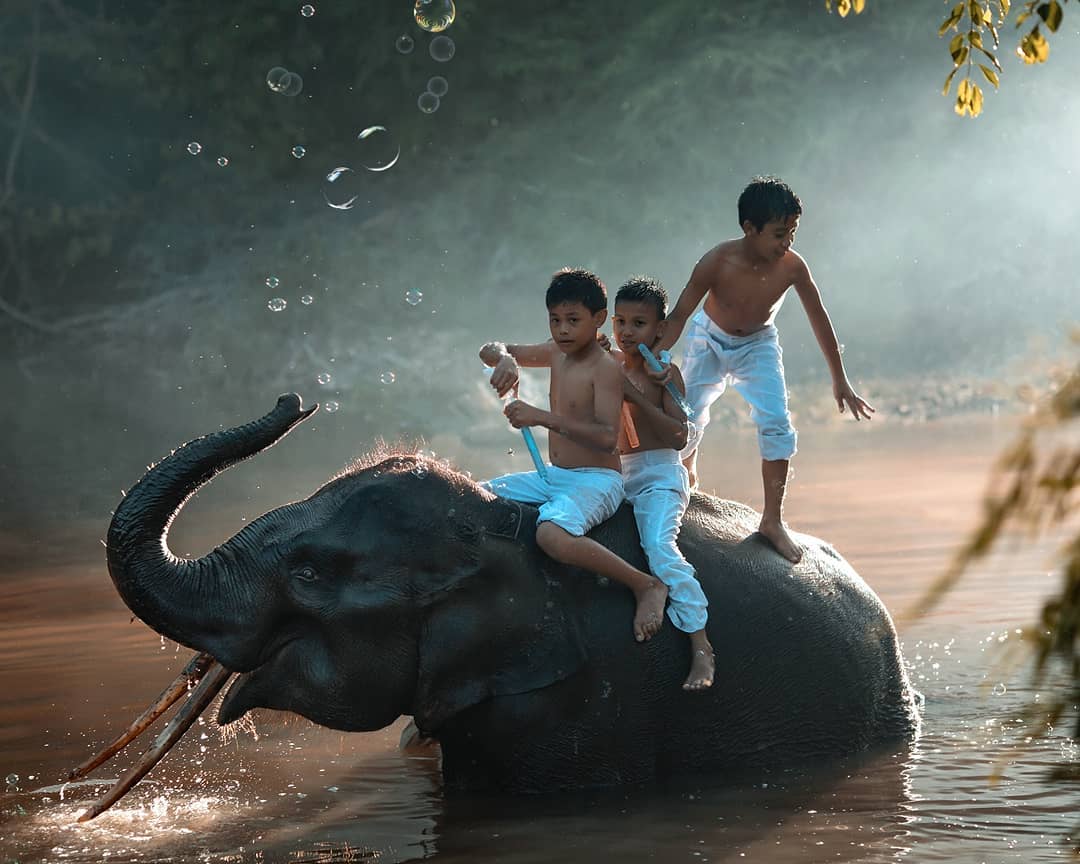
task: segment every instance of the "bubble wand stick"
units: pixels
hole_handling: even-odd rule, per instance
[[[537,472],[544,481],[548,481],[548,476],[546,468],[531,428],[526,426],[521,428],[521,432],[525,443]],[[504,406],[510,396],[509,392],[503,399]],[[493,370],[485,368],[485,373],[489,375]]]
[[[678,390],[673,381],[669,380],[665,386],[670,395],[689,421],[694,415],[694,411],[684,397]],[[639,343],[637,348],[651,369],[656,372],[663,372],[663,367],[658,359],[644,343]],[[660,352],[664,355],[668,352]]]

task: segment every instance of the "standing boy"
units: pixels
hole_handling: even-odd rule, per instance
[[[738,199],[738,218],[744,236],[720,243],[699,259],[654,350],[669,348],[679,337],[688,318],[704,297],[704,307],[693,316],[684,361],[687,398],[695,413],[691,440],[683,454],[692,485],[696,485],[696,450],[709,419],[709,406],[724,392],[728,379],[751,407],[751,416],[757,426],[764,490],[764,509],[759,529],[783,556],[796,563],[803,553],[782,522],[782,509],[790,458],[796,451],[796,433],[790,422],[780,345],[773,322],[789,287],[795,286],[832,377],[833,395],[842,414],[847,406],[856,419],[869,418],[874,409],[854,391],[846,376],[836,335],[805,260],[791,249],[802,210],[800,200],[785,183],[774,177],[757,177],[747,186]]]
[[[687,444],[687,419],[669,392],[647,376],[638,344],[652,345],[664,332],[667,295],[661,283],[648,277],[634,277],[617,291],[612,319],[614,340],[618,350],[612,354],[622,362],[625,377],[624,392],[627,408],[619,444],[626,498],[632,504],[641,541],[651,570],[668,588],[668,615],[675,627],[689,635],[692,662],[682,689],[696,691],[711,687],[715,670],[713,650],[706,633],[707,601],[693,568],[682,555],[676,542],[689,498],[690,489],[687,471],[680,461],[678,452]],[[685,389],[677,366],[671,365],[671,379],[681,393]]]
[[[517,388],[520,367],[550,367],[550,410],[545,411],[515,398],[503,409],[513,427],[543,426],[550,430],[547,480],[534,471],[500,476],[482,485],[499,496],[540,506],[536,542],[553,559],[589,570],[624,584],[633,592],[637,605],[632,629],[638,642],[651,638],[661,627],[668,590],[662,582],[635,567],[584,534],[614,514],[625,497],[617,448],[623,393],[623,376],[618,364],[597,342],[597,332],[606,319],[607,295],[603,283],[590,271],[566,268],[553,275],[546,297],[552,341],[531,345],[485,344],[480,351],[481,361],[493,368],[491,383],[500,397]]]

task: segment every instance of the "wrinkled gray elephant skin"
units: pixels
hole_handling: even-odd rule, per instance
[[[291,711],[338,730],[377,730],[406,714],[442,745],[444,777],[449,788],[531,791],[642,782],[662,775],[781,764],[861,751],[914,738],[920,719],[890,616],[873,591],[829,545],[808,537],[803,561],[793,567],[755,533],[758,515],[742,505],[695,493],[678,540],[710,599],[708,633],[717,655],[716,684],[704,693],[685,693],[680,686],[688,664],[688,639],[668,622],[653,640],[639,645],[632,637],[633,600],[628,590],[548,559],[534,544],[536,510],[495,497],[458,472],[414,454],[390,454],[355,464],[304,500],[268,512],[199,560],[179,560],[167,550],[167,529],[187,498],[221,470],[270,446],[311,413],[291,394],[260,420],[188,442],[149,470],[117,508],[106,542],[110,574],[125,603],[155,631],[212,656],[237,675],[220,709],[219,721],[229,723],[256,706]],[[625,507],[590,535],[640,568],[647,567],[629,508]]]

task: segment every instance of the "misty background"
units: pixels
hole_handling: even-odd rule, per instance
[[[1003,28],[1003,84],[976,121],[958,119],[940,89],[951,64],[937,29],[947,10],[938,0],[873,0],[861,16],[828,15],[819,0],[708,3],[593,0],[527,3],[462,0],[450,29],[454,57],[438,63],[407,2],[315,2],[311,18],[294,2],[142,2],[5,0],[0,37],[0,377],[6,398],[0,456],[0,538],[44,537],[68,519],[101,521],[149,463],[190,438],[260,416],[287,390],[340,408],[321,412],[273,451],[214,483],[253,503],[245,518],[304,493],[380,439],[418,440],[466,469],[480,464],[468,454],[516,447],[475,355],[484,340],[541,341],[548,338],[543,294],[552,271],[566,265],[593,268],[613,291],[631,273],[657,275],[675,300],[695,262],[711,245],[739,234],[735,200],[753,174],[778,174],[801,196],[804,210],[796,248],[808,261],[839,335],[850,378],[888,422],[943,411],[1007,408],[1015,384],[1047,375],[1080,320],[1077,139],[1078,15],[1067,13],[1047,65],[1027,68],[1013,55],[1018,32]],[[778,320],[797,425],[834,420],[827,373],[797,298],[790,296]],[[337,166],[352,166],[356,205],[345,211],[326,206],[326,174]],[[271,91],[265,75],[277,65],[301,74],[304,88],[294,97]],[[450,85],[434,113],[421,112],[417,100],[436,74]],[[746,409],[735,397],[721,401],[721,421],[736,422]],[[547,379],[534,373],[522,395],[543,402]],[[399,151],[388,171],[365,171],[364,163]],[[528,458],[519,453],[496,467],[524,471]],[[395,44],[405,34],[415,43],[408,54]]]

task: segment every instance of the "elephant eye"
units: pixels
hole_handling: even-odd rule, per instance
[[[302,581],[309,582],[314,582],[317,578],[317,574],[314,568],[310,566],[305,566],[293,572],[293,574],[296,578]]]

